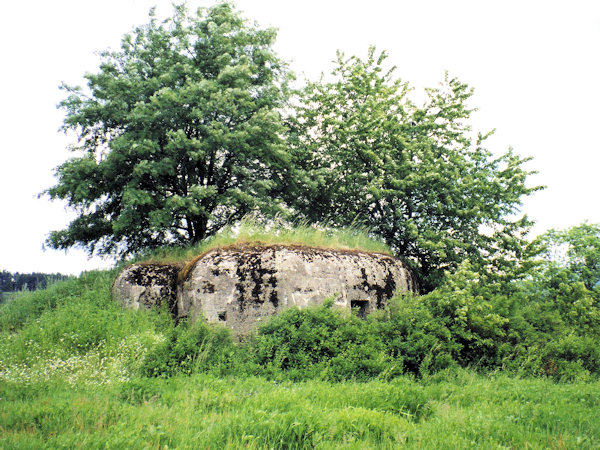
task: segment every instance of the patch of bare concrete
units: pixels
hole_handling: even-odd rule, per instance
[[[177,282],[178,274],[182,268],[182,264],[134,264],[127,267],[120,272],[114,282],[112,288],[112,296],[126,307],[137,309],[141,307],[158,307],[166,301],[168,309],[175,318],[177,315],[176,304]]]

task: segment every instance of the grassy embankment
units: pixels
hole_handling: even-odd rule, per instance
[[[84,273],[80,278],[57,283],[45,290],[21,294],[14,300],[0,306],[0,448],[72,447],[101,448],[396,448],[400,445],[423,448],[508,447],[559,448],[597,448],[600,444],[600,422],[595,419],[600,406],[600,382],[594,376],[561,383],[545,377],[518,377],[507,372],[464,369],[455,364],[435,372],[422,367],[433,367],[426,354],[416,374],[410,374],[410,354],[392,356],[391,351],[404,348],[400,342],[389,346],[375,334],[400,326],[384,316],[363,322],[355,317],[343,318],[325,308],[301,314],[295,312],[273,321],[250,342],[235,345],[220,328],[175,326],[165,311],[125,311],[110,299],[110,287],[117,271]],[[424,342],[408,336],[416,346]]]
[[[245,244],[260,245],[295,245],[325,249],[358,250],[375,253],[392,254],[390,248],[381,241],[370,237],[362,228],[322,229],[301,223],[291,227],[276,221],[267,228],[250,219],[244,219],[235,227],[228,226],[218,233],[194,246],[184,247],[168,247],[156,249],[148,253],[139,255],[134,261],[177,263],[189,261],[213,249]]]

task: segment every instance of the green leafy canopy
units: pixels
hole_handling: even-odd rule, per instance
[[[473,134],[469,122],[472,111],[468,104],[473,89],[448,74],[438,88],[427,90],[428,99],[422,107],[409,100],[409,85],[394,77],[394,69],[385,69],[386,54],[371,48],[366,59],[339,55],[332,82],[310,83],[289,102],[291,73],[272,50],[276,32],[248,25],[227,2],[189,14],[183,6],[176,7],[173,17],[159,23],[152,15],[149,23],[124,37],[119,51],[101,53],[103,60],[97,73],[87,74],[87,90],[64,86],[69,95],[60,105],[66,112],[64,128],[78,133],[77,155],[57,168],[58,183],[45,192],[53,199],[63,199],[79,213],[66,229],[52,232],[47,241],[51,247],[65,249],[79,244],[92,253],[127,255],[169,244],[197,243],[250,213],[263,219],[278,216],[302,222],[336,227],[359,226],[370,230],[415,267],[426,291],[440,284],[445,270],[453,270],[467,258],[481,272],[516,275],[531,248],[524,238],[531,222],[518,214],[523,197],[540,188],[526,186],[526,159],[509,151],[497,157],[483,146],[490,134]]]
[[[296,116],[291,123],[292,136],[290,140],[298,165],[309,174],[307,182],[295,197],[295,207],[299,216],[307,220],[341,226],[357,223],[371,229],[398,253],[414,263],[427,290],[438,284],[445,270],[455,269],[463,259],[470,259],[481,267],[494,265],[502,270],[519,260],[526,247],[523,237],[530,224],[526,217],[517,217],[522,198],[538,189],[526,186],[525,181],[530,173],[522,167],[528,159],[517,156],[511,150],[496,157],[482,145],[490,134],[473,134],[468,122],[472,111],[467,104],[473,90],[455,78],[446,77],[438,88],[427,90],[428,100],[421,108],[408,99],[409,85],[394,77],[394,69],[385,70],[386,54],[371,48],[365,61],[357,57],[346,58],[340,53],[330,82],[310,83],[300,97]]]
[[[65,199],[79,214],[65,230],[52,232],[47,242],[53,248],[66,248],[79,244],[91,252],[130,254],[142,249],[173,243],[197,242],[250,212],[273,214],[279,210],[278,194],[284,187],[290,159],[281,138],[283,127],[279,111],[287,97],[287,83],[290,77],[285,65],[272,51],[275,30],[256,28],[245,23],[227,2],[190,15],[183,6],[177,7],[172,18],[159,22],[151,15],[150,22],[122,38],[121,50],[103,53],[99,72],[86,75],[88,90],[63,85],[69,96],[59,105],[67,112],[63,129],[77,131],[79,142],[75,149],[80,154],[57,168],[58,183],[46,192],[53,199]]]
[[[557,271],[566,270],[571,280],[583,283],[586,289],[600,293],[600,224],[585,223],[563,230],[557,230],[553,229],[538,238],[544,247],[548,261],[547,269]]]

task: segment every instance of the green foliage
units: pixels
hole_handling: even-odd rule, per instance
[[[392,300],[389,306],[385,311],[377,313],[376,327],[374,331],[386,345],[388,354],[401,368],[403,372],[415,375],[430,374],[456,365],[453,355],[456,347],[448,330],[443,327],[433,316],[426,304],[418,297],[407,295]]]
[[[538,270],[526,281],[513,281],[510,287],[486,284],[468,263],[463,263],[455,273],[447,275],[444,284],[430,293],[419,297],[405,296],[394,299],[378,321],[379,332],[390,349],[390,355],[395,358],[402,357],[406,371],[422,376],[453,366],[472,367],[486,372],[503,369],[524,375],[541,375],[563,380],[596,377],[600,374],[598,368],[600,341],[600,312],[597,302],[583,284],[572,280],[563,272]]]
[[[247,346],[256,370],[271,377],[297,380],[319,378],[335,381],[350,379],[355,380],[368,380],[376,377],[387,369],[390,362],[384,352],[385,347],[378,337],[371,334],[367,323],[355,316],[343,317],[340,312],[332,309],[331,302],[318,308],[298,309],[292,308],[273,318],[259,328],[257,335]]]
[[[393,70],[384,70],[385,52],[377,55],[372,47],[366,60],[355,57],[347,59],[340,53],[331,83],[310,83],[300,97],[296,115],[290,124],[293,153],[305,176],[291,200],[300,216],[312,222],[324,222],[338,227],[358,223],[366,226],[382,238],[398,254],[416,263],[425,291],[440,285],[444,270],[453,270],[466,258],[485,269],[493,266],[501,270],[519,263],[525,243],[523,236],[531,223],[525,218],[515,219],[523,198],[538,189],[525,186],[528,173],[523,166],[526,161],[510,151],[496,158],[482,146],[490,134],[474,136],[468,123],[472,110],[467,104],[473,90],[454,78],[446,77],[439,88],[427,90],[428,100],[423,107],[418,107],[407,98],[408,85],[393,77]]]
[[[455,273],[449,276],[446,283],[423,299],[424,303],[432,315],[451,338],[454,345],[453,357],[461,366],[472,366],[495,367],[499,364],[498,351],[509,326],[509,319],[499,312],[493,302],[499,299],[485,298],[479,294],[479,280],[476,274],[471,271],[468,263],[463,263]]]
[[[600,299],[597,288],[593,286],[594,255],[600,248],[597,226],[584,224],[562,231],[553,230],[536,240],[546,247],[546,258],[528,273],[528,277],[517,285],[506,303],[511,303],[509,343],[513,346],[509,356],[504,358],[504,367],[526,374],[544,375],[559,379],[575,379],[597,376],[600,344]]]
[[[577,281],[581,281],[589,291],[595,291],[600,299],[600,224],[592,224],[585,223],[565,230],[551,230],[539,238],[546,246],[548,258],[559,267],[567,269],[570,277]]]
[[[141,374],[145,376],[158,377],[168,377],[177,374],[189,374],[197,372],[210,372],[223,373],[228,369],[235,349],[229,331],[222,327],[211,327],[199,320],[190,326],[185,320],[168,332],[169,335],[165,341],[153,348],[146,358],[141,368]]]
[[[281,138],[283,127],[278,111],[285,102],[288,77],[285,66],[271,50],[276,31],[258,29],[247,24],[229,3],[221,3],[189,15],[183,6],[176,7],[173,17],[159,23],[153,16],[148,24],[125,36],[118,51],[101,53],[102,61],[98,73],[86,73],[87,89],[64,86],[68,96],[60,105],[66,112],[64,129],[76,132],[80,141],[74,148],[79,154],[57,168],[58,183],[45,192],[53,199],[63,199],[79,213],[66,229],[52,232],[47,242],[52,248],[68,248],[78,244],[91,252],[128,254],[166,244],[196,243],[252,211],[270,215],[279,210],[279,203],[273,200],[285,186],[289,159]]]

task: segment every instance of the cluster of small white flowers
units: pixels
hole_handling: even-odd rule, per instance
[[[52,352],[42,351],[39,345],[33,341],[27,341],[28,356],[24,362],[14,363],[0,360],[0,381],[3,380],[27,385],[54,380],[63,380],[74,386],[89,385],[100,385],[127,381],[140,366],[148,349],[160,341],[164,340],[164,336],[148,332],[140,334],[128,336],[114,345],[109,345],[104,341],[100,342],[95,348],[89,350],[83,354],[65,355],[63,350],[58,349]]]

